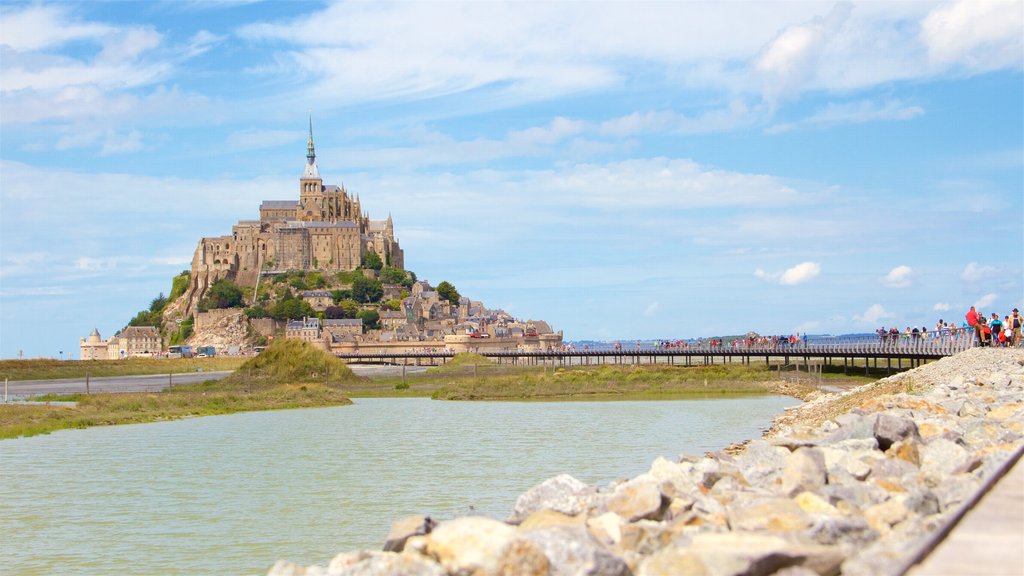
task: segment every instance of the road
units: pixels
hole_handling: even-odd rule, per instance
[[[169,385],[201,382],[207,380],[224,378],[233,371],[187,372],[186,373],[108,377],[90,377],[89,382],[89,392],[154,392],[162,390]],[[86,392],[86,382],[84,378],[24,381],[9,381],[7,393],[13,398],[43,394],[70,394]],[[401,366],[357,365],[349,365],[356,374],[368,376],[401,375]],[[411,374],[425,371],[426,367],[407,367],[407,373]],[[0,389],[0,401],[4,390]]]

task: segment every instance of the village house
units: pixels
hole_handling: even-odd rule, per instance
[[[313,310],[321,312],[325,311],[327,307],[332,306],[334,302],[332,293],[328,291],[316,290],[308,290],[301,292],[302,301],[303,300],[308,303]]]

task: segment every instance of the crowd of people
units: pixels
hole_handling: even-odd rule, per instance
[[[973,305],[965,316],[965,324],[974,331],[975,335],[982,346],[1003,346],[1020,347],[1022,338],[1022,326],[1024,320],[1016,307],[1011,314],[1004,315],[1002,320],[998,313],[991,313],[987,319],[983,312],[977,311]]]
[[[896,327],[881,327],[876,332],[882,345],[893,346],[922,343],[930,340],[935,341],[960,342],[965,338],[974,339],[980,346],[1007,347],[1020,347],[1022,339],[1022,326],[1024,319],[1017,308],[1000,318],[998,313],[990,313],[988,318],[973,305],[966,314],[963,322],[959,326],[955,321],[947,322],[940,319],[932,331],[925,326],[907,326],[903,331]]]

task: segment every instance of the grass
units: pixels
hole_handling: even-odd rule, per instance
[[[7,378],[13,381],[74,378],[117,376],[180,373],[203,371],[220,371],[235,370],[246,362],[251,357],[215,357],[211,358],[185,358],[179,359],[159,358],[134,358],[123,360],[96,360],[62,361],[50,359],[12,360],[0,360],[0,378]]]
[[[549,400],[572,399],[633,399],[767,394],[772,390],[766,384],[776,378],[772,372],[763,368],[747,366],[698,366],[690,367],[657,365],[605,366],[546,369],[531,368],[514,370],[477,371],[476,377],[464,369],[456,373],[436,374],[437,388],[432,394],[433,399],[466,400]]]
[[[157,393],[142,393],[51,396],[47,400],[77,401],[76,406],[22,405],[12,404],[0,405],[0,439],[43,434],[62,429],[149,422],[250,411],[345,405],[352,403],[343,390],[344,385],[357,385],[365,380],[353,374],[343,362],[304,342],[293,340],[279,340],[259,356],[252,358],[227,378],[194,384],[178,385]]]

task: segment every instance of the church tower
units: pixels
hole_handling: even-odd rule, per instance
[[[307,162],[305,166],[303,175],[300,179],[300,199],[297,218],[304,221],[318,221],[325,220],[325,211],[326,207],[324,195],[323,183],[317,167],[313,136],[311,116],[310,115],[309,126],[309,135],[307,147]]]

